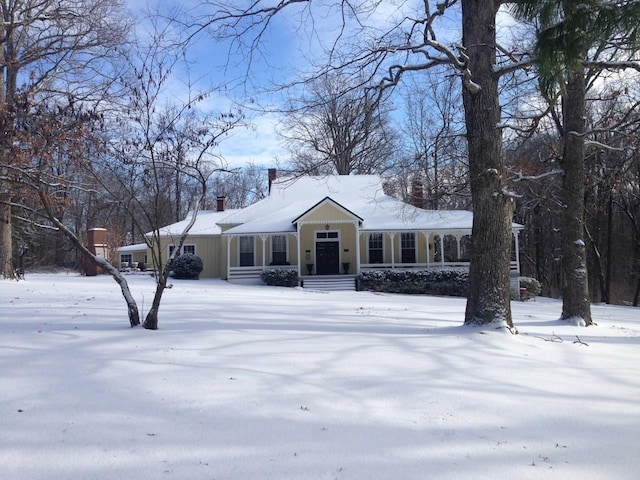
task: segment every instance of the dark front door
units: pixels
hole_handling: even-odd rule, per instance
[[[339,241],[318,241],[316,244],[316,254],[317,266],[316,271],[318,275],[328,275],[339,274]]]

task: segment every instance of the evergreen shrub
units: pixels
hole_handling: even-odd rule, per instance
[[[192,254],[182,254],[175,259],[173,266],[173,277],[180,279],[198,279],[203,269],[203,264],[202,260],[199,256]]]
[[[261,279],[266,285],[273,286],[295,287],[298,286],[299,279],[297,271],[294,269],[266,269],[261,274]]]
[[[422,270],[418,269],[404,270],[391,269],[366,271],[361,273],[359,279],[359,286],[360,290],[394,293],[440,295],[466,297],[468,290],[468,270],[460,268],[441,268],[435,269]]]
[[[519,282],[520,288],[524,288],[528,294],[533,296],[537,296],[541,294],[542,288],[541,283],[537,279],[530,277],[520,277]]]

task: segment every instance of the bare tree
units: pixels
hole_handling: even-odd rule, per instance
[[[385,105],[383,96],[354,84],[352,80],[336,72],[332,72],[311,81],[302,87],[308,90],[308,94],[303,94],[300,99],[292,100],[284,117],[281,133],[287,143],[292,154],[292,170],[301,173],[321,174],[325,173],[342,175],[380,173],[387,169],[394,154],[396,137],[390,126],[388,109]]]
[[[0,147],[0,260],[1,276],[13,278],[12,253],[13,255],[11,205],[15,195],[10,169],[16,157],[9,154],[16,117],[24,113],[25,106],[62,94],[76,102],[94,101],[95,83],[103,84],[105,60],[112,56],[125,41],[130,25],[121,0],[4,0],[0,2],[0,13],[2,20],[0,27],[0,114],[3,118],[3,143]]]
[[[73,196],[73,192],[89,192],[92,187],[82,173],[90,168],[86,153],[99,138],[96,133],[101,123],[101,117],[94,112],[70,102],[66,103],[56,102],[52,103],[41,103],[27,107],[28,115],[21,115],[15,125],[11,154],[15,160],[6,168],[11,174],[14,192],[19,192],[20,203],[11,203],[16,210],[28,213],[17,217],[37,227],[62,232],[86,260],[95,264],[111,274],[120,286],[128,308],[129,321],[132,327],[139,324],[139,312],[124,277],[106,259],[90,251],[83,243],[77,231],[63,217],[62,212],[79,197]]]
[[[427,70],[420,78],[411,77],[402,86],[401,95],[404,101],[404,131],[407,144],[405,148],[405,160],[399,162],[394,169],[404,181],[407,200],[411,194],[410,189],[414,180],[420,182],[424,189],[425,203],[424,208],[435,209],[463,209],[469,207],[470,195],[468,188],[468,168],[466,144],[464,140],[464,115],[460,108],[461,92],[458,80],[444,67]]]
[[[126,67],[116,73],[117,82],[103,85],[107,90],[118,82],[121,94],[118,102],[103,95],[98,102],[79,101],[73,96],[50,97],[44,100],[34,95],[22,95],[23,107],[11,122],[13,137],[11,152],[14,162],[4,166],[13,181],[12,187],[22,200],[20,207],[46,219],[40,226],[62,232],[84,257],[112,275],[121,288],[128,307],[130,323],[134,326],[140,323],[137,306],[121,273],[106,260],[93,254],[84,246],[77,228],[62,216],[61,212],[85,197],[68,192],[90,193],[118,205],[140,231],[151,233],[145,237],[151,248],[157,284],[153,301],[142,326],[157,330],[159,304],[174,260],[196,217],[205,194],[208,176],[221,165],[220,158],[212,152],[222,137],[244,119],[239,112],[227,111],[216,113],[200,108],[213,92],[196,90],[187,84],[181,101],[168,102],[165,91],[167,81],[180,56],[180,44],[171,40],[166,30],[158,32],[136,50],[132,48],[120,58],[119,65]],[[177,190],[172,192],[177,206],[181,206],[183,198],[192,208],[191,222],[177,241],[178,247],[171,257],[161,250],[160,227],[167,224],[163,206],[177,184]],[[186,194],[182,186],[196,187],[194,196]]]
[[[172,71],[179,68],[182,55],[181,43],[171,36],[171,29],[156,24],[156,29],[148,43],[141,45],[135,57],[130,58],[131,74],[124,78],[124,86],[127,91],[127,101],[121,115],[110,119],[118,135],[108,139],[106,151],[100,162],[94,161],[92,167],[93,176],[114,199],[122,202],[131,221],[140,232],[147,232],[143,237],[151,252],[151,262],[156,274],[156,291],[150,308],[143,323],[144,328],[155,330],[158,326],[158,314],[161,300],[173,265],[205,199],[209,177],[216,171],[224,170],[224,162],[213,150],[228,132],[244,122],[242,112],[225,110],[220,113],[211,108],[203,109],[203,103],[216,93],[211,89],[203,91],[188,83],[184,85],[185,97],[169,101],[166,95],[166,85]],[[172,190],[175,212],[168,212],[170,216],[180,213],[185,201],[192,213],[187,226],[175,241],[175,248],[171,254],[163,249],[160,229],[168,223],[166,207],[171,200]]]
[[[220,171],[214,172],[209,181],[208,190],[207,204],[212,206],[216,205],[217,197],[225,197],[225,203],[228,208],[244,208],[266,197],[268,193],[268,176],[265,168],[259,165],[247,164],[248,165],[227,171]]]

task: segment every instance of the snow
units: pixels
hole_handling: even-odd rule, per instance
[[[273,287],[232,285],[220,280],[178,281],[163,296],[158,332],[130,328],[118,285],[109,277],[84,277],[73,274],[28,274],[25,282],[0,281],[0,473],[4,480],[88,479],[218,479],[496,479],[636,479],[640,468],[637,446],[640,439],[640,309],[592,305],[595,327],[580,328],[558,320],[562,303],[548,299],[513,303],[513,318],[520,335],[462,326],[465,299],[348,292],[324,292]],[[153,278],[143,275],[127,276],[142,313],[149,309],[154,289]]]
[[[237,209],[222,210],[224,211],[208,210],[200,210],[197,215],[196,220],[189,232],[190,235],[218,235],[222,232],[218,222],[223,221],[226,217],[234,215]],[[159,233],[164,236],[181,236],[187,226],[192,218],[193,212],[189,212],[186,218],[179,222],[160,228]]]

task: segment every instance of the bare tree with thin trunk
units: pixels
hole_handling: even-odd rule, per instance
[[[110,119],[113,130],[119,134],[109,139],[103,157],[91,165],[93,176],[115,201],[122,201],[132,222],[142,233],[151,253],[151,264],[155,272],[156,288],[152,303],[143,323],[143,328],[157,330],[160,304],[173,265],[206,197],[209,177],[215,172],[225,169],[223,161],[214,149],[230,131],[244,123],[242,112],[223,109],[222,113],[202,108],[203,102],[216,93],[211,89],[203,91],[188,83],[184,86],[184,98],[169,101],[166,96],[167,82],[173,70],[187,67],[180,63],[183,51],[180,41],[171,35],[171,29],[159,27],[149,43],[141,45],[135,56],[129,58],[130,75],[124,78],[126,101],[119,115]],[[175,248],[172,254],[166,251],[161,241],[161,228],[176,219],[164,208],[171,203],[175,204],[174,215],[187,205],[190,212],[188,225],[174,241]]]

